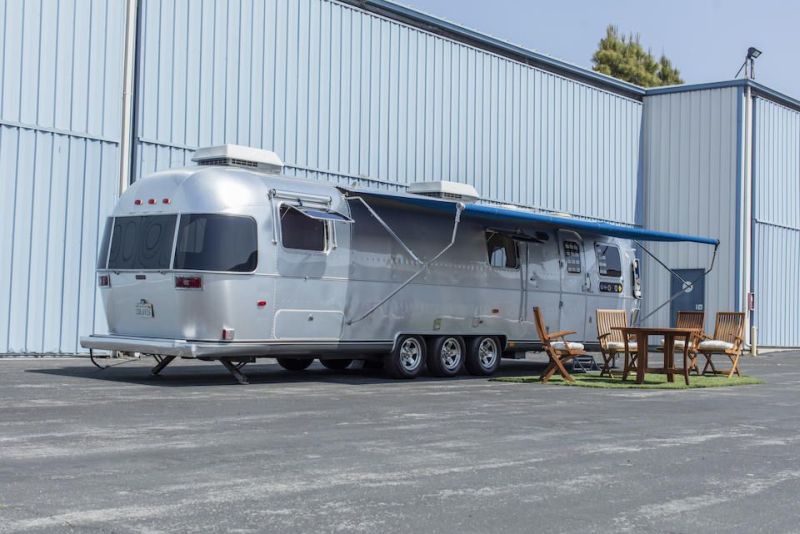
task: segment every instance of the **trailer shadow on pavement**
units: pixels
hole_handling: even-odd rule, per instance
[[[104,370],[93,366],[87,357],[84,365],[74,365],[75,359],[70,359],[70,366],[62,366],[57,359],[51,360],[53,367],[29,369],[25,371],[32,373],[161,387],[185,387],[238,385],[225,368],[217,362],[206,362],[178,360],[157,376],[150,373],[150,369],[156,364],[148,358],[124,363],[117,362]],[[297,372],[285,370],[271,359],[265,359],[260,362],[246,365],[242,370],[249,380],[249,385],[271,384],[308,383],[318,382],[354,385],[366,385],[386,383],[403,383],[408,381],[389,378],[382,369],[364,368],[355,368],[338,371],[326,369],[317,360],[306,370]],[[543,355],[540,360],[504,360],[495,376],[539,375],[546,366],[546,359]],[[454,378],[432,377],[425,370],[413,381],[434,381],[485,380],[489,377],[472,376],[463,371]]]

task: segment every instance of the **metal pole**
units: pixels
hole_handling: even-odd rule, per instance
[[[122,118],[121,123],[121,132],[119,150],[119,185],[118,194],[121,195],[129,186],[132,136],[132,125],[133,119],[132,114],[133,104],[136,33],[138,6],[138,0],[126,0],[125,38],[123,56]]]

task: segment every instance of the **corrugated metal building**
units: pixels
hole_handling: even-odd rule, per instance
[[[644,100],[643,137],[644,197],[644,224],[648,227],[717,236],[721,241],[715,267],[705,282],[705,295],[700,295],[708,312],[707,329],[713,329],[713,313],[722,310],[748,311],[751,325],[759,328],[758,343],[763,346],[800,347],[800,159],[800,102],[747,79],[724,82],[647,90]],[[708,266],[711,257],[708,251],[695,246],[668,247],[661,245],[651,249],[673,269],[701,270]],[[648,260],[645,265],[646,314],[653,310],[672,293],[670,276],[654,262]],[[669,320],[669,306],[651,316],[651,323],[666,324]]]
[[[118,191],[120,156],[134,179],[152,171],[187,163],[194,147],[233,142],[273,149],[285,160],[289,174],[336,182],[398,189],[412,181],[445,179],[473,184],[485,199],[628,224],[716,235],[723,240],[718,266],[705,292],[721,299],[709,309],[743,305],[731,288],[743,256],[727,204],[703,219],[670,184],[703,184],[695,201],[718,198],[715,188],[741,184],[741,105],[744,83],[678,93],[650,92],[380,0],[138,1],[131,154],[121,153],[126,5],[86,0],[4,0],[0,6],[0,256],[0,353],[78,353],[78,336],[106,329],[93,275],[99,228]],[[751,160],[758,185],[798,181],[798,112],[787,98],[760,87],[753,112],[756,150]],[[789,203],[778,212],[770,199],[775,188],[756,186],[755,230],[753,242],[766,258],[790,252],[777,246],[797,237],[798,223]],[[779,323],[797,318],[758,299],[763,319],[777,329],[761,333],[763,342],[800,345]],[[756,294],[782,290],[767,273],[776,265],[755,255]],[[674,266],[699,265],[705,252],[669,256]],[[670,291],[663,274],[653,271],[651,291],[657,299]],[[726,199],[742,199],[726,188]],[[800,292],[796,274],[791,287]]]

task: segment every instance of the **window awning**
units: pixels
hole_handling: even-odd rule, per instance
[[[328,210],[323,210],[318,208],[314,208],[302,206],[288,206],[291,208],[296,210],[307,217],[318,220],[325,221],[340,222],[349,224],[354,222],[352,219],[339,212]]]
[[[514,209],[478,204],[466,204],[461,217],[482,221],[496,230],[508,225],[507,230],[512,233],[517,231],[516,225],[542,224],[562,229],[570,229],[595,234],[641,241],[676,242],[690,242],[718,246],[720,241],[715,238],[652,230],[615,224],[534,212],[521,209]],[[452,201],[407,194],[340,188],[348,196],[360,196],[366,199],[372,199],[454,214],[456,203]]]

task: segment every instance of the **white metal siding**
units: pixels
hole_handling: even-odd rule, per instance
[[[344,183],[392,184],[426,180],[450,180],[474,184],[483,198],[635,224],[641,108],[640,102],[555,75],[349,6],[325,0],[289,0],[202,2],[143,1],[143,39],[139,78],[137,176],[186,162],[193,147],[233,142],[276,150],[295,175],[322,176]]]
[[[665,94],[645,97],[643,160],[645,179],[645,201],[644,226],[653,229],[714,237],[721,241],[715,267],[706,280],[707,328],[713,328],[713,316],[718,311],[732,311],[735,305],[737,246],[737,187],[739,152],[737,143],[740,125],[737,115],[741,97],[737,87]],[[646,245],[671,268],[705,268],[709,264],[713,247],[681,243]],[[670,273],[645,256],[643,276],[645,293],[644,313],[648,313],[670,297]],[[649,324],[669,324],[669,304],[651,318]]]
[[[757,97],[754,112],[755,125],[754,130],[755,238],[754,268],[756,303],[754,322],[759,328],[759,344],[766,346],[800,347],[800,112]]]
[[[123,20],[122,3],[80,0],[0,2],[0,258],[0,353],[77,353],[79,336],[106,326],[95,288],[94,270],[99,228],[113,204],[116,191],[121,85],[121,40]]]

